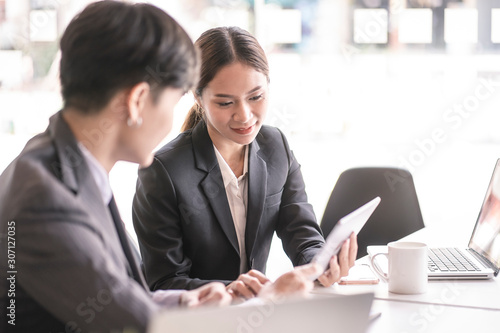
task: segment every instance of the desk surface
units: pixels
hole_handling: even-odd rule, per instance
[[[463,280],[429,281],[428,292],[418,295],[401,295],[388,292],[388,283],[381,281],[376,285],[335,285],[329,288],[316,288],[313,293],[334,293],[347,294],[365,292],[372,292],[376,295],[372,311],[378,311],[383,314],[372,322],[368,333],[384,332],[498,332],[500,317],[500,278],[494,278],[489,280]],[[404,240],[420,241],[426,243],[430,246],[455,246],[466,247],[467,243],[465,235],[450,235],[444,239],[442,230],[437,229],[425,228],[405,238]],[[364,264],[369,263],[368,257],[358,259],[357,264]]]
[[[335,286],[331,288],[336,292],[343,293],[348,293],[357,292],[356,289],[364,291],[371,291],[375,293],[376,299],[392,300],[429,303],[430,304],[455,305],[485,309],[489,309],[500,310],[500,277],[487,280],[443,280],[439,281],[433,280],[429,281],[428,290],[426,293],[418,295],[401,295],[388,292],[388,284],[382,280],[378,285],[370,286]],[[405,240],[419,241],[426,243],[430,246],[456,246],[467,247],[466,243],[454,241],[454,237],[461,237],[460,240],[464,238],[459,235],[450,235],[450,237],[442,237],[443,233],[442,230],[429,228],[425,228],[405,238]],[[368,257],[360,258],[357,263],[369,263]]]
[[[433,281],[429,281],[428,292],[418,295],[405,295],[395,294],[388,291],[388,284],[382,281],[377,285],[335,285],[330,288],[318,288],[313,293],[355,294],[363,292],[374,292],[376,300],[404,301],[416,303],[420,303],[444,305],[449,305],[481,309],[500,310],[500,279],[491,279],[489,280],[477,280],[479,281],[467,280]]]
[[[393,301],[375,300],[372,307],[372,311],[381,312],[381,316],[373,320],[366,333],[440,333],[455,332],[459,333],[464,332],[492,332],[498,333],[498,324],[500,317],[500,310],[486,310],[430,304]]]

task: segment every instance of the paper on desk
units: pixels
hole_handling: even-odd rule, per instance
[[[358,264],[350,268],[348,276],[342,277],[339,284],[377,284],[379,281],[377,277],[369,265],[365,264]]]

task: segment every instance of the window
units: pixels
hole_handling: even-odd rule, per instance
[[[5,0],[0,0],[0,23],[4,22],[6,19],[6,9]]]
[[[473,8],[455,9],[446,8],[445,13],[445,41],[448,43],[477,43],[478,39],[478,10]]]

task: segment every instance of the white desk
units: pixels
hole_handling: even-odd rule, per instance
[[[379,311],[382,313],[380,317],[373,320],[366,333],[452,333],[473,332],[471,333],[499,332],[498,323],[500,316],[500,310],[483,310],[471,308],[465,308],[441,305],[421,304],[406,302],[379,300],[375,300],[372,307],[373,311]]]
[[[416,295],[401,295],[388,292],[388,284],[382,281],[377,285],[368,285],[364,286],[354,285],[336,285],[330,288],[319,288],[313,292],[317,293],[354,294],[364,292],[374,292],[376,300],[386,300],[402,302],[403,301],[417,303],[459,306],[469,308],[496,310],[500,311],[500,280],[497,278],[491,280],[471,281],[472,280],[462,281],[429,281],[428,291],[424,294]]]
[[[365,292],[373,292],[375,296],[373,310],[382,312],[381,317],[374,320],[369,328],[368,333],[383,332],[402,332],[500,332],[500,277],[489,280],[465,280],[429,281],[428,292],[418,295],[401,295],[388,292],[388,283],[381,281],[376,285],[335,285],[330,288],[318,288],[313,293],[334,293],[347,294]],[[444,237],[442,231],[431,228],[425,228],[403,239],[427,243],[430,246],[450,246],[467,247],[467,241],[464,235],[457,234]],[[368,257],[358,259],[357,264],[369,263]],[[459,238],[459,243],[453,240]]]

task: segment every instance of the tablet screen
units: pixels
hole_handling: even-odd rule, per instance
[[[344,217],[336,224],[328,236],[323,247],[316,255],[313,259],[313,261],[319,264],[324,272],[328,266],[331,257],[337,254],[345,240],[349,238],[352,233],[358,234],[361,229],[367,221],[381,201],[380,197],[377,197]],[[319,275],[313,279],[317,279]]]

